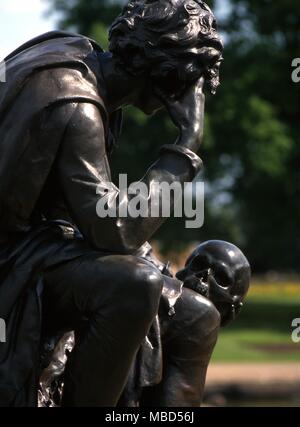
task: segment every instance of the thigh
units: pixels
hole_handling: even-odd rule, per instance
[[[123,301],[128,299],[131,291],[130,288],[137,270],[141,270],[145,266],[150,265],[145,261],[134,256],[116,255],[110,255],[104,256],[96,252],[90,253],[68,262],[48,271],[44,275],[43,310],[43,320],[44,328],[51,331],[75,329],[81,323],[84,318],[88,318],[97,310],[101,310],[101,307],[115,306],[118,301]]]

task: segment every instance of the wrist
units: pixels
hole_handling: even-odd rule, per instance
[[[199,149],[201,145],[202,141],[202,135],[199,131],[199,129],[192,129],[188,128],[190,129],[183,129],[180,131],[180,135],[176,143],[176,145],[178,145],[189,149],[195,152],[197,152]]]
[[[191,173],[190,180],[193,180],[202,168],[203,164],[201,159],[197,156],[194,151],[189,148],[188,147],[176,144],[168,144],[161,147],[160,152],[161,154],[166,153],[171,153],[181,157],[187,161],[188,162]]]

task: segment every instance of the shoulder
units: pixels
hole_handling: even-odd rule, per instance
[[[94,156],[101,159],[106,153],[106,135],[102,117],[97,106],[91,103],[82,102],[84,103],[73,103],[55,106],[52,110],[51,116],[48,120],[52,122],[52,126],[56,126],[61,128],[63,132],[63,144],[64,148],[70,155],[71,153],[78,154],[83,158],[87,156],[91,159]]]
[[[82,134],[91,136],[92,134],[101,135],[104,131],[104,126],[101,114],[97,106],[92,103],[86,102],[81,102],[76,104],[76,108],[74,109],[72,114],[68,123],[68,132],[73,133]]]
[[[105,142],[105,132],[102,117],[97,107],[91,103],[83,102],[84,103],[70,102],[66,102],[61,104],[54,104],[43,110],[37,118],[38,122],[35,121],[34,125],[39,127],[40,131],[48,135],[61,135],[67,145],[72,144],[73,149],[83,141],[84,141],[86,146],[89,146],[97,141],[98,145],[101,141]]]

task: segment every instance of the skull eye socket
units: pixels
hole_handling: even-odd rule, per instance
[[[233,283],[233,279],[232,274],[225,269],[217,266],[213,268],[213,275],[219,286],[226,288],[230,287]]]
[[[192,261],[190,265],[190,268],[193,272],[197,272],[210,268],[208,260],[206,256],[200,256],[202,255],[195,257]]]

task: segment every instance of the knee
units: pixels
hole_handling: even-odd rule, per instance
[[[219,330],[220,324],[220,315],[214,304],[204,297],[200,296],[196,296],[191,305],[191,315],[194,319],[193,325],[194,333],[198,334],[199,338],[204,337],[208,338],[210,337],[212,338],[217,336]]]
[[[109,303],[128,324],[145,323],[150,323],[157,313],[163,285],[163,279],[160,271],[149,263],[133,256],[114,256],[110,258],[106,258],[106,270],[108,274],[101,278],[110,282],[108,294],[109,294]],[[103,304],[108,303],[103,300],[103,291],[94,283],[92,295],[94,296],[92,304],[96,312],[103,309]]]
[[[194,328],[192,332],[194,336],[198,338],[196,341],[197,343],[196,347],[199,359],[204,364],[208,364],[215,346],[217,342],[221,319],[220,314],[214,305],[210,301],[205,298],[201,302],[199,299],[198,312],[198,316],[195,316]]]
[[[123,302],[124,307],[127,311],[128,315],[135,320],[142,321],[142,320],[151,321],[157,313],[163,285],[163,279],[161,273],[153,266],[139,262],[132,270],[127,284],[127,294],[128,298]],[[129,304],[129,308],[126,302],[127,301]]]
[[[178,312],[178,320],[177,320],[186,331],[187,341],[197,347],[199,347],[203,350],[215,344],[218,335],[220,324],[220,314],[214,305],[206,298],[188,289],[184,288],[180,303],[176,312]]]

